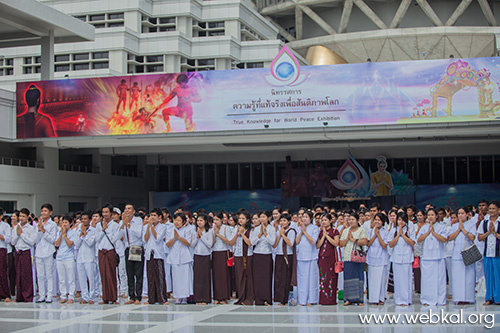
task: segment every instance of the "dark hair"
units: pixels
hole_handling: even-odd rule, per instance
[[[52,204],[48,203],[44,203],[46,204],[41,205],[41,209],[47,208],[45,209],[47,209],[51,212],[53,211],[53,207]]]
[[[90,221],[92,217],[92,212],[90,210],[86,210],[85,212],[84,210],[81,214],[81,217],[86,216],[89,218]]]
[[[408,229],[409,231],[408,222],[409,221],[408,216],[406,212],[401,212],[399,213],[398,214],[398,219],[400,219],[400,218],[406,223],[407,229],[405,233],[405,234],[408,238]],[[397,234],[397,224],[396,226],[394,236],[395,238]]]
[[[180,217],[182,220],[183,224],[185,224],[187,219],[185,214],[181,212],[174,214],[174,219],[177,219],[175,218]]]
[[[0,208],[0,215],[3,215],[4,214],[4,210],[1,206]]]
[[[223,211],[218,211],[214,213],[214,216],[220,219],[221,220],[222,220],[224,216]]]
[[[277,210],[281,215],[282,211],[281,207],[277,206],[276,206],[274,207],[273,207],[272,211]]]
[[[196,224],[200,218],[204,220],[205,222],[205,231],[208,231],[210,228],[211,227],[209,221],[209,217],[208,215],[204,213],[200,213],[197,217],[196,220]],[[198,229],[198,226],[197,227]]]
[[[123,79],[120,81],[122,84],[127,82],[126,81],[125,79],[124,79]]]
[[[323,210],[323,205],[322,205],[318,203],[319,204],[314,205],[313,210],[317,210],[315,209],[319,208],[322,210]]]
[[[489,204],[488,200],[484,199],[480,199],[482,200],[479,200],[478,204],[482,203],[486,203],[487,207]]]
[[[410,204],[406,207],[407,210],[410,209],[415,213],[416,213],[417,207],[415,206],[416,205]]]
[[[124,208],[127,206],[132,206],[132,207],[135,212],[136,209],[134,204],[130,203],[126,203],[124,206]]]
[[[10,225],[11,226],[12,226],[11,217],[9,216],[4,216],[2,220],[6,223]]]
[[[457,217],[458,215],[458,211],[461,209],[463,209],[466,214],[467,214],[472,211],[471,210],[468,206],[463,206],[459,208],[456,211]]]
[[[196,212],[199,214],[207,214],[207,213],[206,209],[202,208],[201,208]]]
[[[379,212],[380,213],[375,214],[375,217],[377,217],[381,220],[382,224],[383,225],[384,225],[388,222],[388,218],[387,215],[384,214]]]
[[[62,218],[62,220],[67,220],[70,224],[70,226],[73,225],[73,220],[72,216],[68,215],[64,215]]]
[[[302,214],[304,215],[304,214],[308,215],[312,223],[313,220],[313,216],[314,217],[312,212],[310,211],[306,211]]]
[[[271,212],[267,210],[264,210],[258,213],[259,216],[264,214],[267,218],[269,218],[273,215],[272,214]]]
[[[427,214],[432,211],[433,212],[434,212],[437,217],[438,213],[438,210],[435,208],[430,208],[427,212]]]
[[[93,215],[97,214],[98,215],[101,217],[102,217],[102,211],[100,210],[96,210],[91,214]]]
[[[34,85],[30,85],[28,89],[25,94],[26,104],[27,102],[28,107],[32,107],[36,106],[41,96],[41,91]]]
[[[329,221],[331,226],[332,222],[332,214],[328,213],[324,212],[326,213],[321,214],[321,218],[326,217]]]
[[[291,218],[289,214],[285,213],[280,215],[280,220],[283,219],[285,219],[289,221],[290,223],[291,219]]]
[[[244,210],[243,210],[237,215],[244,215],[246,217],[247,221],[244,226],[246,230],[250,230],[252,228],[252,224],[251,217],[248,211]],[[238,225],[238,221],[236,220],[237,225]]]
[[[375,202],[370,205],[370,209],[373,208],[377,208],[378,212],[379,211],[381,210],[381,206],[380,203],[376,202]]]
[[[358,222],[359,220],[359,215],[357,213],[353,212],[352,212],[348,215],[354,217]],[[358,223],[359,225],[359,222]]]
[[[24,214],[29,217],[30,216],[30,212],[29,209],[25,208],[22,208],[20,211],[20,213]]]
[[[500,208],[500,203],[498,201],[494,200],[490,202],[489,201],[489,205],[493,205],[492,204],[496,206],[498,208]]]
[[[151,208],[150,214],[153,213],[157,214],[160,218],[163,216],[161,209],[160,209],[156,207],[155,206],[152,210]]]
[[[101,209],[101,213],[103,209],[108,208],[110,212],[110,214],[113,210],[113,206],[109,203],[105,203],[102,207]]]

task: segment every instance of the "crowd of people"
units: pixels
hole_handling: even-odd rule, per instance
[[[52,204],[43,204],[38,216],[24,208],[7,217],[0,208],[0,299],[9,303],[15,295],[15,302],[52,302],[55,298],[61,303],[74,303],[77,297],[81,304],[119,304],[120,297],[126,304],[168,304],[170,298],[177,304],[227,304],[234,297],[237,304],[250,305],[288,304],[293,298],[301,305],[334,305],[341,299],[344,305],[363,304],[383,305],[391,293],[397,306],[411,305],[414,294],[419,294],[422,305],[445,305],[448,299],[458,304],[472,304],[476,302],[476,284],[484,277],[486,284],[485,305],[500,304],[500,204],[496,201],[481,200],[477,206],[466,206],[454,211],[448,208],[435,208],[428,203],[422,211],[413,205],[383,211],[378,203],[342,211],[318,204],[312,209],[302,208],[297,212],[279,208],[252,213],[240,208],[235,214],[224,211],[208,212],[202,209],[192,213],[179,208],[172,214],[165,208],[154,208],[150,212],[127,203],[123,211],[106,203],[100,210],[54,215]],[[463,254],[475,246],[481,255],[471,264]]]

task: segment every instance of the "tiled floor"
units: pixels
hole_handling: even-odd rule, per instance
[[[75,333],[102,332],[106,333],[123,332],[204,332],[223,333],[244,332],[252,333],[271,332],[275,333],[314,332],[424,332],[455,332],[500,331],[500,306],[483,306],[479,299],[477,305],[461,306],[450,304],[444,307],[421,307],[416,296],[412,307],[396,307],[391,299],[383,306],[355,306],[345,307],[341,305],[334,306],[286,307],[279,306],[265,307],[226,305],[213,306],[181,305],[170,305],[166,306],[156,305],[128,305],[112,306],[68,304],[61,305],[56,302],[50,304],[0,303],[0,332],[62,332]],[[434,313],[438,313],[442,310],[457,317],[461,309],[465,318],[473,313],[473,318],[480,315],[489,315],[482,324],[419,324],[411,325],[402,323],[396,324],[362,324],[358,314],[417,314],[429,314],[430,309]],[[491,330],[484,327],[492,325],[491,320],[494,316],[494,326]]]

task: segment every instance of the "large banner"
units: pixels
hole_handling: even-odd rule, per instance
[[[500,62],[498,58],[452,59],[301,67],[293,55],[285,46],[274,60],[270,68],[264,69],[231,70],[80,79],[70,79],[17,83],[17,138],[33,138],[57,136],[81,136],[120,135],[204,131],[237,131],[269,128],[276,129],[392,124],[451,122],[493,120],[500,105]]]

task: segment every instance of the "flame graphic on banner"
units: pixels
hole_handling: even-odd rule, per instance
[[[338,189],[343,190],[353,189],[351,190],[357,189],[364,185],[366,181],[361,175],[357,167],[353,163],[349,157],[339,171],[337,175],[338,180],[331,180],[332,184]]]
[[[270,67],[271,75],[265,76],[268,83],[274,86],[286,86],[284,85],[294,86],[299,84],[303,82],[307,77],[307,75],[300,74],[300,65],[297,59],[289,49],[288,49],[285,44],[278,54],[272,62]]]

